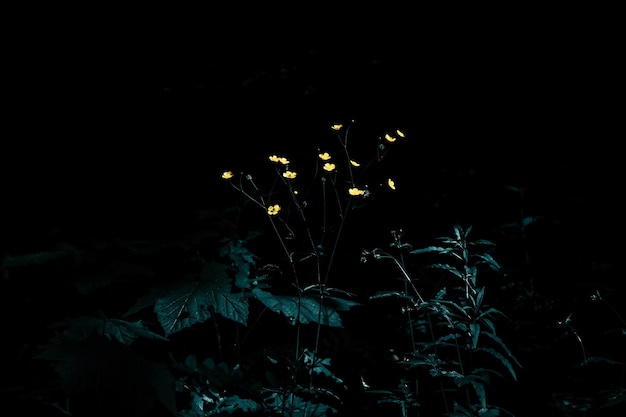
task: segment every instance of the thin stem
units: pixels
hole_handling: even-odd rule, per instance
[[[376,255],[381,259],[385,258],[387,259],[391,259],[395,264],[401,272],[406,282],[410,283],[409,284],[421,303],[425,302],[416,286],[414,285],[413,281],[408,273],[401,263],[393,256],[387,253],[380,252]]]

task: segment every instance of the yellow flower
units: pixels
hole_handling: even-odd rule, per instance
[[[296,172],[290,171],[285,171],[283,174],[284,177],[289,179],[293,179],[296,178],[297,174]]]
[[[340,130],[343,126],[342,124],[335,124],[331,126],[331,130],[332,129],[336,131]]]
[[[272,206],[270,206],[268,207],[267,212],[269,215],[273,216],[277,214],[281,209],[280,205],[276,204]]]
[[[226,171],[222,173],[222,178],[227,180],[232,178],[234,175],[232,171]]]
[[[278,162],[284,165],[290,164],[288,159],[284,157],[280,157],[276,155],[272,155],[268,157],[270,161],[278,163]]]
[[[361,196],[365,195],[365,191],[355,187],[348,189],[349,194],[353,196]]]
[[[396,141],[396,138],[388,134],[385,134],[385,138],[388,142],[392,143]]]
[[[356,167],[360,167],[360,163],[357,162],[353,160],[350,160],[350,164]]]
[[[393,190],[396,190],[395,182],[391,179],[389,178],[387,182],[388,186]]]
[[[401,131],[400,130],[396,130],[396,132],[398,135],[399,136],[403,138],[405,137],[405,134]]]
[[[331,172],[335,170],[336,166],[334,163],[326,163],[323,165],[323,169],[327,171]]]
[[[320,159],[326,161],[332,158],[328,152],[323,152],[325,153],[321,153],[318,155]]]

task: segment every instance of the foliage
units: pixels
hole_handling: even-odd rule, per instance
[[[48,268],[75,271],[67,283],[80,301],[48,324],[48,336],[32,354],[34,362],[51,364],[53,386],[27,397],[62,415],[165,415],[185,417],[250,415],[308,417],[339,415],[441,415],[461,417],[514,415],[524,408],[504,394],[516,390],[538,371],[549,371],[551,413],[564,416],[605,415],[626,406],[623,350],[606,348],[623,346],[626,324],[612,302],[610,288],[594,289],[586,299],[569,303],[541,287],[533,237],[537,229],[549,224],[543,216],[529,215],[524,209],[524,188],[511,185],[505,189],[519,196],[519,217],[500,224],[494,239],[476,238],[476,228],[452,222],[451,232],[417,247],[406,240],[407,230],[394,228],[387,246],[368,247],[370,240],[381,241],[372,226],[366,239],[360,234],[403,186],[387,162],[408,137],[400,128],[379,134],[370,144],[369,154],[348,147],[353,122],[330,126],[331,141],[322,141],[314,151],[289,157],[276,154],[267,156],[270,178],[236,171],[223,171],[221,181],[227,196],[236,198],[230,209],[199,213],[190,234],[176,240],[98,242],[95,246],[6,257],[3,264],[7,289],[19,277]],[[579,326],[582,317],[608,312],[612,318],[593,321],[608,325],[591,329]],[[357,271],[358,284],[347,285],[348,271]],[[549,323],[541,336],[535,325],[541,321]],[[500,249],[501,244],[516,248],[514,256]],[[540,355],[553,359],[539,365]]]

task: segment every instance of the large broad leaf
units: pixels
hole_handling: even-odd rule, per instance
[[[201,275],[201,282],[204,289],[209,300],[209,304],[214,312],[224,317],[245,325],[247,324],[248,310],[248,298],[240,291],[233,291],[232,279],[226,272],[228,267],[222,263],[210,262],[205,265]]]
[[[169,286],[166,292],[153,295],[156,299],[154,308],[160,323],[165,333],[166,337],[189,327],[207,320],[215,313],[227,318],[245,325],[247,324],[248,310],[248,299],[240,292],[231,292],[231,278],[225,273],[228,266],[210,261],[203,270],[199,281],[182,281],[173,286]]]
[[[318,323],[332,327],[343,327],[343,323],[339,314],[338,309],[328,304],[320,304],[319,299],[311,297],[303,297],[280,295],[274,295],[259,288],[255,288],[251,291],[253,296],[271,310],[284,315],[290,324],[294,324],[298,322],[305,324],[312,323]],[[334,297],[331,304],[342,307],[339,309],[348,309],[347,304],[343,303],[338,303]]]

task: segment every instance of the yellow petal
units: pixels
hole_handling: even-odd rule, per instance
[[[284,157],[280,157],[276,155],[272,155],[268,157],[270,161],[278,163],[279,162],[284,165],[290,164],[288,159]]]
[[[349,194],[353,196],[364,195],[365,193],[365,191],[355,187],[348,189]]]
[[[396,140],[396,138],[388,134],[385,134],[385,139],[389,142],[395,142]]]
[[[293,179],[296,178],[297,174],[296,172],[290,171],[285,171],[283,174],[284,177],[289,179]]]
[[[396,190],[395,183],[392,179],[388,179],[387,184],[388,182],[388,186],[393,190]]]
[[[399,136],[403,138],[405,137],[405,134],[401,131],[400,130],[396,130],[396,132],[398,135]]]
[[[318,155],[320,159],[324,160],[325,161],[331,159],[331,157],[329,153],[327,152],[323,152],[325,153],[321,153]]]
[[[226,171],[222,173],[222,178],[227,180],[232,178],[234,174],[233,173],[232,171]]]
[[[331,130],[332,129],[337,131],[340,130],[343,126],[342,124],[335,124],[331,126]]]
[[[353,160],[350,160],[351,165],[356,166],[354,167],[359,167],[360,165],[361,164]]]
[[[323,169],[330,172],[335,170],[336,166],[335,164],[331,163],[325,163],[323,167]]]
[[[270,215],[276,215],[281,209],[280,205],[276,204],[268,207],[267,212]]]

